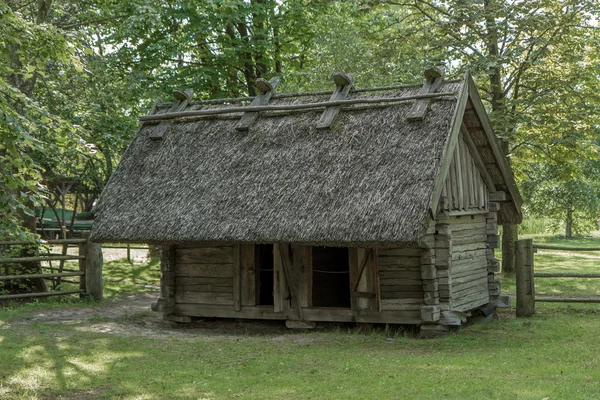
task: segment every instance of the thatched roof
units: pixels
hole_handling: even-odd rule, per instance
[[[391,244],[416,245],[420,240],[431,216],[435,184],[438,180],[447,143],[465,102],[460,100],[467,92],[467,85],[462,82],[443,82],[437,92],[457,94],[433,99],[423,121],[406,121],[413,102],[344,106],[330,129],[318,130],[316,126],[324,108],[291,112],[263,111],[248,132],[234,129],[242,113],[225,114],[175,119],[161,140],[150,140],[149,136],[160,127],[159,122],[145,122],[103,192],[97,207],[92,240],[167,243],[206,241],[264,242],[296,242],[313,244],[383,246]],[[409,96],[419,93],[419,85],[383,92],[350,92],[348,99]],[[292,97],[273,97],[269,105],[302,104],[327,101],[330,95],[304,95]],[[220,108],[233,106],[192,103],[186,110]],[[170,105],[157,107],[156,114],[165,113]]]

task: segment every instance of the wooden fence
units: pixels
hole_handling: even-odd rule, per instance
[[[96,300],[101,300],[103,296],[102,271],[102,251],[100,245],[84,239],[61,239],[44,241],[43,244],[54,245],[63,245],[61,254],[51,253],[42,255],[23,257],[0,258],[0,265],[5,264],[36,262],[46,262],[59,261],[59,265],[55,272],[53,267],[44,268],[43,271],[50,269],[49,273],[9,275],[0,275],[0,281],[31,279],[44,279],[52,282],[53,290],[46,292],[24,293],[18,294],[0,295],[0,301],[15,299],[34,298],[73,294],[87,295]],[[79,290],[59,291],[62,282],[79,283]],[[31,242],[23,241],[0,241],[0,246],[31,245]],[[66,260],[78,260],[79,266],[78,270],[63,268]],[[79,250],[79,255],[68,255],[68,245],[76,245]],[[65,278],[79,277],[79,281],[71,281]]]
[[[535,294],[535,278],[600,278],[600,274],[586,273],[535,273],[534,268],[534,255],[538,249],[552,250],[581,251],[600,251],[600,248],[565,247],[561,246],[535,245],[532,239],[523,239],[515,242],[516,295],[517,295],[516,315],[519,317],[527,317],[532,315],[535,311],[535,302],[585,303],[600,303],[600,298],[580,297],[560,298]]]

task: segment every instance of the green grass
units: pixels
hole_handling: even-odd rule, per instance
[[[489,324],[470,327],[446,338],[426,341],[399,337],[391,339],[382,333],[365,334],[350,330],[301,333],[250,335],[225,334],[221,336],[194,334],[174,336],[149,337],[90,332],[85,324],[55,325],[0,326],[0,398],[17,399],[65,398],[74,399],[219,399],[223,398],[350,399],[383,398],[456,399],[600,399],[600,359],[594,345],[600,325],[600,314],[595,311],[545,311],[530,320],[531,326],[523,326],[523,320],[506,315]]]
[[[600,251],[579,251],[549,250],[539,249],[534,256],[535,272],[556,273],[562,272],[585,273],[600,273]],[[583,279],[579,278],[535,278],[535,285],[536,294],[569,297],[578,297],[600,296],[600,278]],[[597,234],[591,237],[582,237],[570,239],[554,235],[523,235],[522,238],[532,238],[535,244],[575,247],[593,247],[600,248],[600,238]],[[515,294],[515,276],[506,276],[500,275],[503,294]]]
[[[348,327],[322,329],[306,333],[290,332],[282,329],[236,333],[244,329],[210,328],[181,329],[164,324],[147,329],[146,324],[155,317],[146,312],[114,318],[97,315],[83,321],[59,324],[33,323],[29,317],[32,311],[50,313],[57,308],[89,306],[87,302],[76,299],[53,300],[0,309],[0,399],[286,399],[368,399],[373,398],[460,399],[600,399],[600,360],[597,349],[597,336],[600,331],[600,305],[563,305],[538,303],[536,315],[529,319],[516,319],[512,311],[502,311],[498,319],[484,325],[469,326],[443,339],[418,340],[403,336],[393,329],[372,331]],[[106,297],[134,294],[150,290],[158,281],[158,264],[129,264],[123,260],[104,264]],[[588,252],[573,255],[541,250],[535,257],[537,271],[600,272],[600,253]],[[569,296],[599,294],[600,278],[589,283],[566,279],[540,280],[536,281],[536,291]],[[600,247],[600,239],[590,238],[569,240],[546,236],[534,238],[536,243]],[[514,277],[501,279],[503,293],[514,291]]]

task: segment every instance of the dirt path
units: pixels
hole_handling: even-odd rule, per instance
[[[19,319],[1,328],[19,327],[24,329],[26,325],[37,323],[48,324],[72,324],[74,329],[81,331],[108,333],[129,336],[133,335],[137,336],[154,337],[176,336],[185,340],[187,338],[197,340],[200,336],[206,340],[232,338],[241,335],[282,335],[290,332],[285,326],[284,321],[258,321],[227,319],[202,319],[186,324],[180,324],[162,320],[161,315],[151,311],[150,305],[159,298],[159,292],[152,292],[109,300],[100,305],[90,306],[67,306],[55,308],[42,309],[25,314]],[[282,336],[276,336],[272,340],[282,340]]]

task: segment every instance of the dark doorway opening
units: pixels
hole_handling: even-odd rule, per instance
[[[255,247],[256,282],[257,294],[257,305],[274,305],[274,298],[273,294],[274,282],[274,270],[273,244],[260,244]]]
[[[312,303],[314,307],[340,307],[351,308],[350,293],[349,270],[348,248],[339,247],[312,247],[313,273],[312,298]]]

